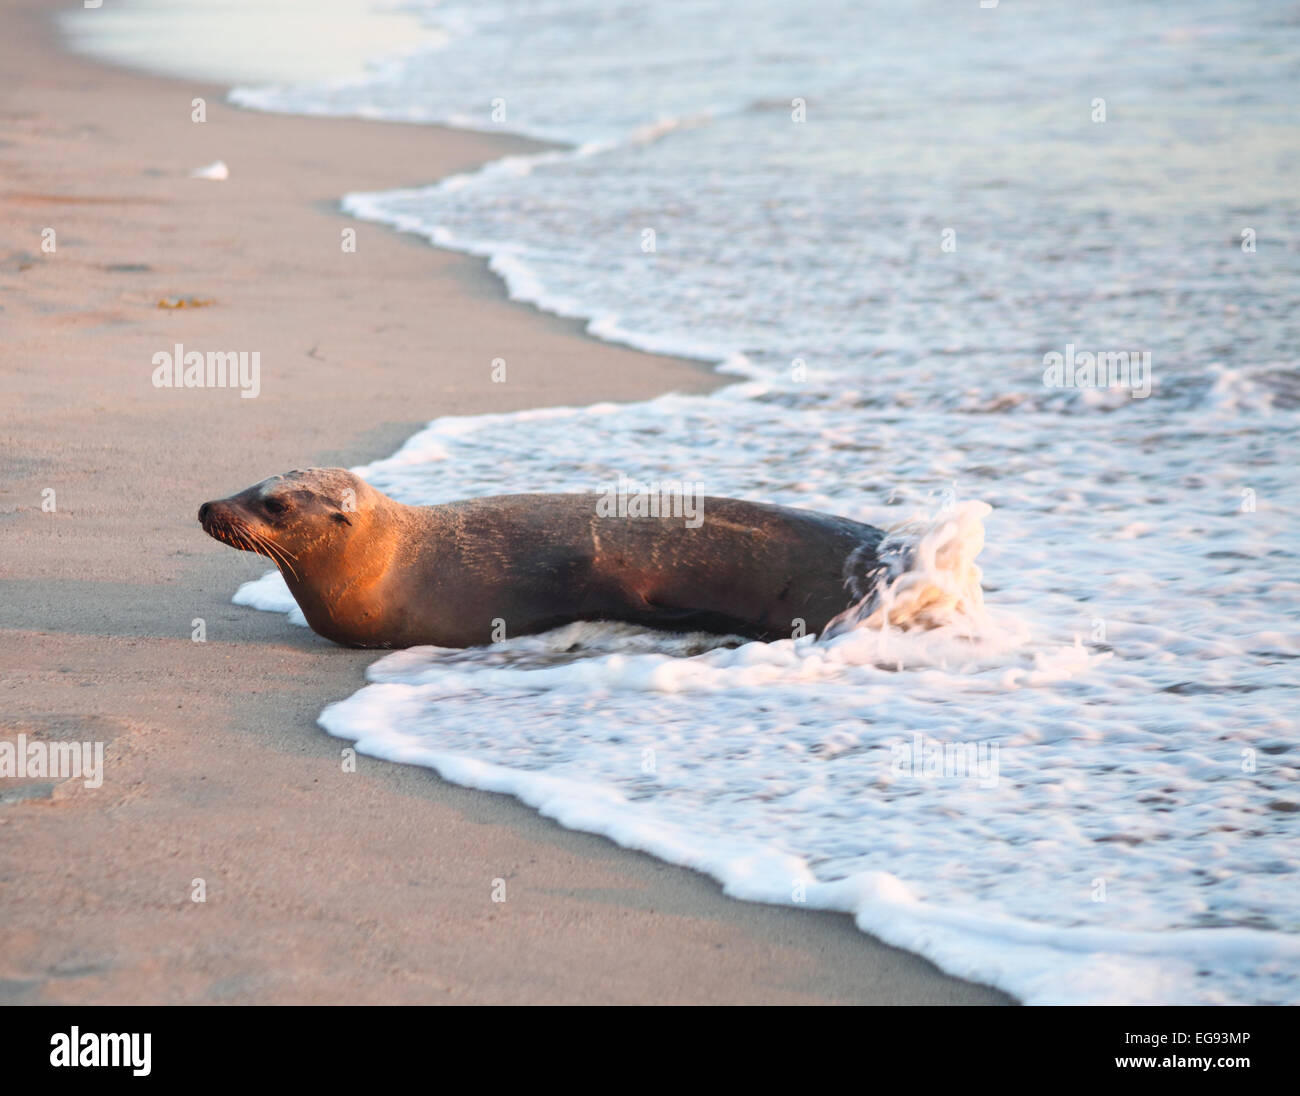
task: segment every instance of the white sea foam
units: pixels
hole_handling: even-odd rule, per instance
[[[278,571],[271,571],[259,578],[242,584],[232,599],[234,603],[265,611],[284,613],[292,623],[305,627],[309,626],[286,584]]]
[[[326,80],[345,84],[347,75],[366,72],[367,62],[418,48],[419,43],[436,45],[444,39],[393,5],[384,6],[361,0],[313,0],[308,19],[299,0],[173,0],[102,0],[96,4],[65,5],[56,15],[71,47],[97,58],[187,80],[219,83],[282,80]]]
[[[700,482],[707,492],[806,506],[898,529],[887,586],[834,638],[761,644],[586,624],[469,651],[413,649],[376,662],[368,687],[322,714],[323,726],[377,756],[432,766],[453,781],[515,794],[562,822],[710,873],[737,897],[850,911],[865,930],[1034,1002],[1293,1002],[1300,998],[1300,860],[1295,671],[1300,652],[1295,462],[1300,258],[1292,118],[1300,29],[1264,4],[1246,3],[1225,23],[1207,2],[1181,5],[1176,18],[1196,33],[1171,33],[1168,12],[1116,6],[1109,16],[1034,2],[1009,10],[817,1],[790,21],[785,5],[752,5],[737,50],[734,7],[669,3],[593,16],[587,0],[505,9],[451,1],[428,11],[454,45],[393,61],[363,81],[240,92],[247,105],[504,128],[565,141],[571,147],[514,159],[426,188],[348,197],[349,211],[488,258],[514,297],[585,321],[598,337],[723,363],[741,381],[710,396],[435,420],[396,454],[359,471],[399,500],[424,503],[516,490],[591,490],[617,473]],[[1152,352],[1153,393],[1044,387],[1044,355],[1071,346]],[[284,611],[292,602],[277,576],[241,588],[240,603]],[[1090,118],[1102,65],[1111,121]]]

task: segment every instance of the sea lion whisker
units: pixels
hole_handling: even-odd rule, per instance
[[[282,563],[296,581],[298,577],[296,570],[291,562],[280,554],[280,550],[276,547],[269,544],[267,546],[272,558],[279,564]]]
[[[282,562],[296,580],[298,578],[296,570],[290,561],[288,552],[264,536],[252,530],[248,530],[249,535],[259,544],[266,549],[266,554],[276,562],[278,567]]]
[[[210,521],[208,528],[215,539],[234,547],[270,558],[280,568],[282,564],[296,580],[298,577],[292,561],[297,561],[297,556],[245,524],[241,521],[227,518],[217,518]]]
[[[270,545],[261,534],[247,527],[242,527],[241,532],[250,546],[250,550],[269,557],[271,556]]]
[[[253,540],[253,533],[248,528],[233,522],[229,522],[225,525],[223,530],[226,536],[226,542],[241,550],[251,552],[255,554],[266,555]]]

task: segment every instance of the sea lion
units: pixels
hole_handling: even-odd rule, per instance
[[[627,516],[645,507],[611,508],[605,495],[525,494],[472,499],[436,506],[399,504],[344,469],[306,469],[271,477],[226,499],[203,503],[197,517],[206,533],[225,544],[266,556],[276,564],[312,629],[334,642],[351,647],[474,646],[582,620],[621,621],[678,631],[698,630],[770,640],[817,632],[869,592],[875,582],[881,530],[841,517],[720,497],[697,499],[698,515]]]

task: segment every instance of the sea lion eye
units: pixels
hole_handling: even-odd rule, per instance
[[[272,498],[264,501],[264,507],[269,513],[278,514],[285,512],[288,507],[282,502],[276,499]]]

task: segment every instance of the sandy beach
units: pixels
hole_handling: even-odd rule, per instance
[[[195,520],[196,505],[293,466],[357,464],[387,455],[432,417],[710,390],[720,382],[698,363],[650,356],[587,338],[578,325],[511,302],[485,264],[341,215],[343,193],[424,184],[531,144],[432,127],[258,114],[224,106],[225,88],[132,74],[62,52],[45,2],[4,0],[0,108],[4,248],[0,258],[0,667],[3,737],[106,742],[104,786],[29,780],[0,786],[0,1000],[12,1003],[1007,1003],[1009,999],[860,933],[847,916],[734,902],[710,879],[561,827],[511,799],[448,785],[427,770],[358,758],[356,773],[342,771],[341,744],[315,725],[321,708],[358,690],[375,655],[341,649],[279,617],[231,605],[234,588],[268,568],[204,537]],[[152,356],[177,344],[260,352],[262,392],[157,389],[151,384]],[[222,159],[230,168],[226,182],[190,178],[191,169]],[[509,362],[508,383],[493,384],[491,362]],[[206,122],[191,121],[193,98],[206,100]],[[507,902],[490,900],[496,878],[507,880]],[[355,254],[339,247],[347,228],[356,229]],[[192,901],[194,880],[205,880],[206,902]],[[55,250],[42,251],[43,230],[54,229]],[[205,622],[206,642],[192,641],[196,618]]]

